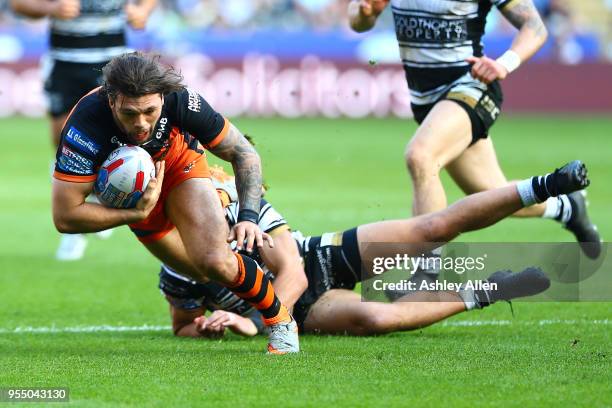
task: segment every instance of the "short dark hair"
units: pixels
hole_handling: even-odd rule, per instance
[[[139,97],[152,94],[160,94],[164,95],[184,88],[182,74],[173,68],[162,64],[159,55],[149,55],[139,52],[133,52],[120,55],[114,58],[102,68],[103,78],[103,83],[101,91],[114,100],[120,94],[129,97]]]

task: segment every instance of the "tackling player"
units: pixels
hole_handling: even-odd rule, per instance
[[[144,29],[148,18],[156,4],[156,0],[129,1],[123,0],[11,0],[11,5],[15,12],[31,18],[50,17],[50,30],[49,37],[50,49],[48,55],[42,61],[44,84],[50,118],[52,143],[56,151],[59,144],[61,130],[70,110],[83,95],[102,83],[102,68],[112,58],[128,51],[126,43],[126,21],[134,29]],[[55,258],[64,261],[82,259],[87,243],[86,238],[80,234],[63,234]],[[98,233],[100,237],[110,236],[111,230]]]
[[[276,295],[270,281],[251,258],[231,251],[226,241],[236,239],[238,248],[251,252],[254,246],[262,247],[265,240],[273,246],[272,238],[258,229],[262,175],[259,155],[238,129],[216,111],[197,93],[185,87],[178,72],[159,63],[157,58],[138,53],[116,56],[103,69],[104,84],[83,97],[72,110],[63,129],[55,167],[53,189],[53,218],[57,229],[64,233],[94,232],[127,224],[149,251],[163,262],[198,281],[212,280],[222,285],[238,297],[248,302],[262,314],[264,324],[270,328],[269,353],[280,354],[299,351],[296,323]],[[113,149],[122,144],[138,145],[150,153],[156,165],[156,177],[152,178],[137,206],[130,209],[108,208],[85,200],[92,191],[97,169]],[[240,208],[231,231],[224,219],[223,210],[211,181],[204,148],[231,163],[235,174]]]
[[[531,0],[439,0],[351,0],[348,9],[350,25],[357,33],[373,29],[378,17],[390,2],[393,14],[396,34],[410,92],[414,118],[420,125],[406,148],[405,158],[414,187],[413,216],[440,210],[448,204],[439,174],[444,167],[466,195],[509,184],[498,163],[491,139],[488,138],[489,130],[500,114],[503,97],[499,81],[503,80],[538,51],[547,38],[547,31]],[[596,258],[601,252],[600,236],[588,217],[583,192],[577,192],[550,198],[542,203],[518,211],[514,216],[551,218],[560,222],[573,233],[578,241],[591,243],[583,246],[583,250],[590,258]],[[510,49],[495,61],[484,54],[482,40],[487,16],[493,6],[497,7],[503,16],[519,30]]]
[[[404,220],[385,221],[364,225],[337,233],[326,233],[320,236],[304,237],[298,232],[294,233],[295,243],[284,247],[283,251],[262,247],[255,255],[273,276],[284,260],[290,264],[296,257],[296,242],[303,260],[309,287],[295,304],[293,313],[303,331],[317,333],[344,333],[362,335],[408,330],[424,327],[466,310],[485,307],[497,301],[536,294],[548,288],[550,281],[538,268],[529,268],[517,274],[506,271],[495,272],[487,280],[497,284],[497,290],[477,289],[464,289],[459,292],[416,292],[408,294],[403,300],[418,300],[389,303],[363,302],[353,288],[364,278],[362,271],[370,271],[374,257],[392,257],[398,254],[398,244],[405,244],[401,247],[409,255],[416,255],[455,238],[461,233],[487,227],[521,209],[553,197],[585,188],[589,183],[584,165],[575,161],[545,176],[531,178],[516,184],[471,195],[440,211]],[[216,337],[222,335],[227,328],[240,335],[251,336],[263,331],[258,313],[219,285],[194,281],[169,265],[162,265],[159,286],[170,305],[173,331],[177,336]],[[259,224],[262,230],[290,237],[284,219],[266,202],[266,218],[260,217]],[[236,202],[226,207],[226,221],[233,226],[237,209]],[[231,183],[217,181],[217,190],[232,196]],[[392,245],[377,245],[375,249],[368,250],[368,243],[383,243]],[[209,317],[203,316],[206,310],[214,311]],[[420,279],[432,279],[421,274]],[[273,250],[278,252],[272,257]]]

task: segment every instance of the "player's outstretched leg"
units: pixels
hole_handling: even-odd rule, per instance
[[[410,219],[386,221],[360,226],[358,230],[358,237],[361,247],[370,242],[382,242],[406,244],[407,255],[418,255],[455,238],[461,233],[481,229],[492,225],[522,208],[562,194],[571,194],[587,187],[589,183],[586,166],[577,160],[563,166],[552,173],[523,180],[514,185],[485,191],[465,197],[444,210]],[[435,280],[437,276],[429,271],[418,271],[410,280]],[[406,295],[407,291],[385,291],[391,301]],[[395,256],[398,250],[397,246],[390,245],[388,254],[378,252],[375,256]],[[359,253],[366,265],[371,262],[372,254]],[[379,246],[379,252],[386,249]]]
[[[415,255],[456,238],[459,234],[488,227],[511,215],[521,208],[532,205],[561,194],[569,194],[587,187],[589,183],[586,166],[581,162],[576,160],[546,175],[533,177],[519,182],[515,185],[511,185],[474,194],[461,199],[444,210],[404,220],[392,220],[363,225],[358,228],[358,237],[360,244],[375,243],[387,243],[412,244],[408,247],[413,253],[407,255]],[[362,258],[367,262],[368,254],[361,253]],[[390,251],[397,251],[396,247],[390,245]],[[378,254],[375,256],[386,256],[386,254]]]
[[[597,230],[588,217],[585,199],[585,191],[581,193],[562,194],[548,199],[543,203],[520,209],[512,216],[523,217],[541,217],[555,220],[572,232],[576,239],[581,245],[583,251],[589,258],[597,258],[601,252],[601,239]],[[446,167],[451,176],[466,194],[472,194],[500,187],[508,184],[497,160],[491,139],[483,139],[471,146],[457,159]]]
[[[235,254],[238,261],[239,273],[235,282],[227,287],[238,296],[250,303],[262,313],[264,324],[270,328],[269,340],[267,350],[268,354],[282,354],[299,352],[299,344],[297,324],[275,294],[271,283],[254,260],[246,256]]]
[[[485,281],[492,285],[489,289],[465,289],[460,291],[459,294],[463,300],[468,311],[475,308],[480,309],[501,300],[505,301],[509,301],[517,298],[536,295],[548,289],[550,285],[550,281],[540,268],[533,267],[529,267],[518,273],[513,273],[509,270],[505,271],[498,271],[494,273]]]
[[[501,300],[508,301],[521,297],[530,296],[543,292],[550,286],[550,281],[540,269],[531,267],[517,273],[506,271],[495,272],[487,280],[492,290],[481,290],[465,289],[459,292],[433,291],[416,291],[408,294],[397,302],[392,303],[370,302],[362,302],[359,294],[345,289],[333,289],[327,292],[312,305],[304,323],[304,331],[325,334],[334,334],[369,335],[418,329],[434,324],[456,314],[475,309],[480,309]]]
[[[553,172],[542,176],[536,176],[519,182],[514,186],[490,190],[472,195],[460,200],[445,210],[425,216],[432,218],[437,217],[441,219],[443,228],[438,232],[439,236],[433,236],[437,242],[447,242],[454,238],[461,233],[485,228],[513,214],[518,209],[542,202],[549,198],[572,193],[584,189],[590,184],[586,166],[579,160],[575,160],[557,169]]]

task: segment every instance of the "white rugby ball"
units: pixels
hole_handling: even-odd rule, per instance
[[[99,169],[94,187],[94,190],[100,202],[105,206],[117,208],[131,208],[135,207],[138,201],[142,196],[151,178],[155,176],[155,166],[149,153],[140,147],[136,146],[121,146],[111,152],[106,160]]]

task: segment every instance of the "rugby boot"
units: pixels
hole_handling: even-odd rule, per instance
[[[297,324],[292,317],[290,322],[282,322],[269,326],[270,333],[269,336],[269,340],[267,348],[267,354],[272,354],[281,355],[291,353],[296,353],[300,351],[299,344],[298,329]]]
[[[590,182],[588,178],[588,172],[585,164],[579,160],[575,160],[555,170],[551,175],[551,182],[546,182],[546,188],[551,196],[557,196],[563,194],[569,194],[578,190],[581,190],[589,186]]]
[[[572,232],[577,240],[580,244],[582,250],[586,256],[592,259],[596,259],[601,254],[602,246],[602,240],[596,226],[590,220],[587,213],[586,190],[582,190],[567,194],[571,207],[572,214],[569,220],[565,225],[565,228]]]
[[[544,291],[550,287],[550,280],[539,267],[529,267],[518,273],[512,273],[510,270],[498,271],[489,276],[485,282],[496,285],[496,289],[480,289],[474,290],[474,296],[478,308],[482,308],[487,306],[500,300],[509,301],[516,298],[536,295]]]

